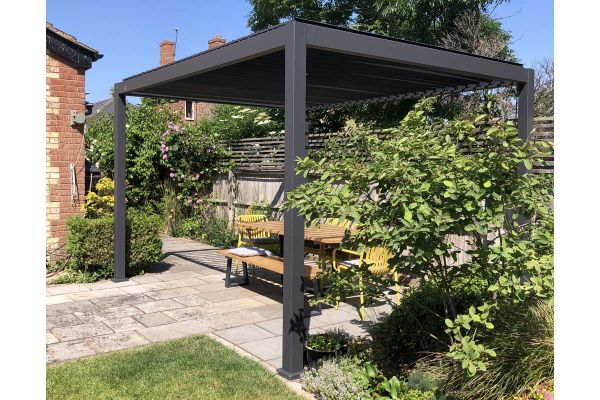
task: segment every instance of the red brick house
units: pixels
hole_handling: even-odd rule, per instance
[[[86,108],[85,97],[85,72],[92,67],[92,63],[104,56],[96,50],[80,42],[73,36],[58,29],[47,22],[46,37],[46,100],[47,104],[46,115],[46,235],[47,255],[50,260],[55,259],[64,253],[67,232],[66,221],[68,217],[81,213],[81,204],[84,200],[85,162],[85,149],[83,131]]]
[[[203,116],[209,114],[212,110],[215,104],[199,102],[191,101],[179,101],[172,104],[172,109],[179,114],[184,122],[194,122],[198,120]],[[175,59],[176,43],[168,40],[164,40],[160,43],[159,62],[160,66],[173,63]],[[208,41],[208,49],[213,49],[226,43],[226,40],[220,36],[215,36]]]
[[[171,104],[171,108],[178,113],[181,118],[182,122],[192,123],[199,120],[205,115],[209,114],[214,107],[214,103],[207,103],[191,101],[178,101]],[[175,62],[175,57],[176,43],[168,40],[163,40],[159,46],[159,65],[161,66]],[[89,119],[90,121],[99,115],[107,113],[112,114],[114,110],[112,98],[107,98],[91,105]],[[208,48],[211,49],[217,47],[226,43],[226,40],[220,36],[216,36],[208,41]]]

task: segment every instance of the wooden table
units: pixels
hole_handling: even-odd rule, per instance
[[[304,240],[311,241],[321,245],[339,245],[343,240],[345,232],[345,228],[336,225],[322,224],[322,225],[310,227],[304,229]],[[275,234],[283,238],[284,232],[284,221],[266,221],[264,222],[256,222],[238,223],[238,226],[248,229]]]

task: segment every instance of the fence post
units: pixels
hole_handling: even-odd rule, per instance
[[[235,186],[235,176],[231,168],[228,173],[228,199],[227,203],[228,211],[228,225],[231,230],[234,226],[235,211],[236,204],[235,197],[236,193]]]

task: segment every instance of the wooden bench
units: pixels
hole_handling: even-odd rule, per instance
[[[248,269],[248,265],[252,265],[263,268],[276,273],[283,275],[284,271],[284,258],[275,256],[248,256],[244,257],[229,253],[229,248],[216,251],[227,259],[227,265],[225,281],[225,287],[232,287],[231,277],[232,265],[234,260],[242,262],[244,280],[240,283],[236,283],[236,286],[249,285]],[[321,294],[321,284],[317,276],[321,270],[318,266],[308,263],[304,263],[304,278],[313,281],[314,294],[317,299]],[[320,315],[320,305],[318,308],[317,315]]]

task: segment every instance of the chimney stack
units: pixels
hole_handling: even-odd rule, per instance
[[[209,40],[208,43],[208,48],[211,49],[218,47],[226,43],[226,40],[222,37],[219,35],[217,35]]]
[[[174,62],[175,54],[175,42],[167,40],[163,40],[160,44],[160,66],[166,65]]]

